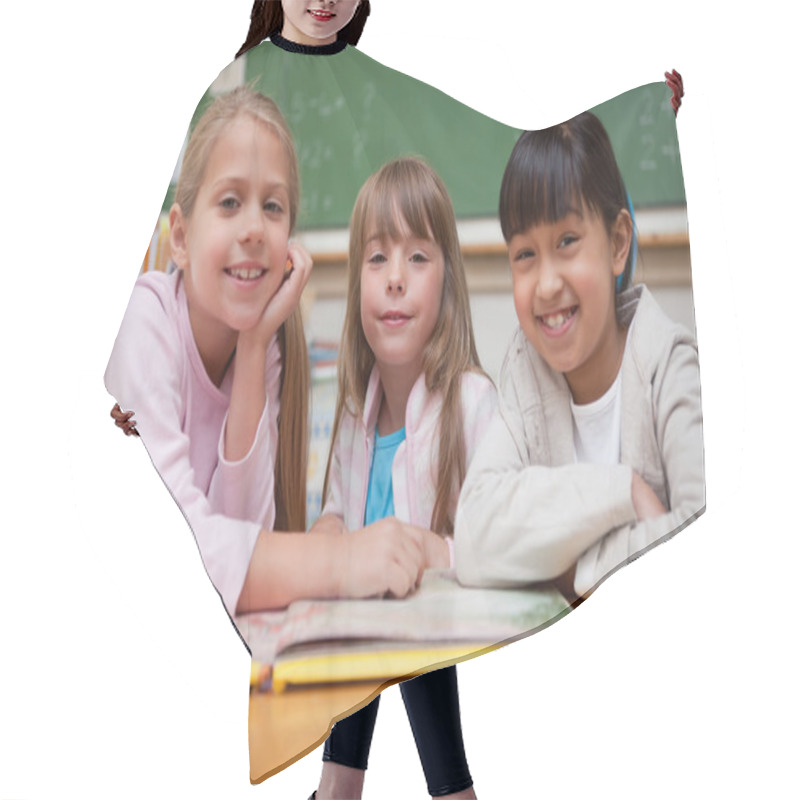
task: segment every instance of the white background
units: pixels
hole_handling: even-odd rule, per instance
[[[744,798],[797,796],[798,659],[795,578],[798,564],[796,367],[798,278],[796,97],[790,91],[791,27],[773,0],[737,12],[735,4],[607,2],[377,0],[360,49],[389,65],[410,73],[505,122],[529,128],[549,125],[677,67],[684,75],[687,93],[678,124],[688,204],[706,432],[707,514],[677,538],[614,576],[577,612],[540,635],[459,667],[463,717],[470,762],[480,797]],[[4,82],[0,287],[3,521],[0,536],[0,798],[305,798],[317,784],[319,752],[257,787],[250,787],[247,744],[248,658],[206,579],[189,530],[139,444],[114,429],[101,377],[195,101],[240,45],[248,25],[250,1],[43,2],[3,6],[0,49]],[[385,693],[364,797],[425,797],[424,784],[396,690]]]

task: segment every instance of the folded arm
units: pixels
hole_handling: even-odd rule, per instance
[[[505,412],[495,414],[463,485],[456,521],[456,566],[459,580],[467,585],[486,586],[513,586],[554,579],[572,567],[581,554],[612,529],[635,520],[631,494],[632,473],[630,467],[581,464],[554,467],[528,464],[523,443],[516,442],[504,416]]]
[[[575,588],[579,594],[586,593],[615,570],[681,530],[705,511],[704,453],[699,371],[697,350],[692,341],[676,345],[663,372],[654,378],[653,395],[656,440],[662,459],[668,494],[668,508],[665,514],[622,526],[611,532],[582,556],[576,569]]]

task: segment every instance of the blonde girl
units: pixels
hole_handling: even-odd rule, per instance
[[[339,363],[339,390],[323,512],[315,528],[339,532],[396,523],[397,518],[420,528],[427,567],[451,566],[451,537],[458,493],[471,457],[496,405],[494,387],[480,368],[474,342],[465,277],[452,205],[439,176],[421,160],[405,157],[387,164],[367,181],[358,195],[351,221],[346,314]],[[426,674],[401,686],[431,796],[474,797],[461,737],[455,667]],[[326,746],[318,799],[360,796],[378,704],[379,700],[335,725]],[[354,559],[369,558],[368,552],[353,551]]]
[[[236,54],[237,58],[270,37],[274,44],[286,50],[324,55],[339,52],[349,44],[357,45],[370,12],[370,0],[258,0],[254,0],[249,30],[244,43]],[[133,410],[123,411],[116,403],[110,413],[116,424],[127,436],[138,436]]]
[[[288,605],[294,598],[351,596],[392,590],[380,580],[397,557],[411,577],[394,580],[406,590],[418,577],[423,557],[420,536],[396,531],[369,569],[369,587],[362,573],[349,571],[350,583],[340,581],[356,539],[304,534],[308,396],[308,361],[298,303],[312,266],[307,252],[288,240],[298,215],[299,189],[297,158],[288,127],[273,101],[245,88],[216,99],[202,117],[188,142],[170,220],[171,252],[178,269],[171,274],[147,273],[138,279],[108,366],[105,385],[123,406],[136,412],[138,429],[154,463],[190,523],[207,571],[229,613]]]
[[[500,218],[512,272],[514,303],[520,326],[508,350],[500,376],[501,414],[494,420],[463,487],[456,525],[456,562],[460,581],[479,586],[508,586],[559,579],[564,591],[576,599],[584,596],[613,571],[691,522],[705,509],[701,404],[697,349],[693,335],[667,318],[644,285],[631,287],[633,226],[626,192],[607,133],[595,115],[587,112],[551,129],[523,133],[511,154],[501,186]]]

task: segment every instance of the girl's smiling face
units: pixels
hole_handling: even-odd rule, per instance
[[[609,232],[601,217],[585,208],[573,211],[557,222],[534,225],[509,240],[509,255],[512,271],[514,301],[518,319],[527,339],[553,370],[564,373],[576,403],[585,404],[601,397],[613,382],[620,367],[625,341],[625,333],[617,324],[615,313],[615,278],[624,271],[631,240],[632,226],[627,211],[621,211]]]
[[[367,239],[361,271],[360,313],[364,334],[380,370],[392,369],[405,371],[412,380],[422,372],[422,355],[433,333],[439,317],[444,281],[444,258],[440,245],[429,239],[418,239],[409,234],[401,236],[398,240],[372,235]]]
[[[170,212],[172,256],[183,271],[191,324],[201,355],[219,347],[233,347],[239,331],[251,329],[259,321],[268,303],[281,284],[285,272],[290,229],[289,166],[286,152],[276,134],[268,125],[245,112],[226,125],[211,148],[191,216],[185,218],[176,204]]]
[[[358,5],[358,0],[281,0],[284,20],[282,35],[287,39],[298,44],[314,46],[330,44],[336,41],[338,32],[348,24],[354,15]]]

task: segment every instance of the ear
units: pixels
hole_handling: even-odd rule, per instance
[[[188,265],[187,234],[187,221],[183,214],[179,205],[175,202],[171,208],[169,214],[170,236],[170,244],[171,258],[180,269],[185,269]]]
[[[618,277],[624,272],[632,242],[633,232],[633,226],[630,214],[626,209],[621,209],[612,227],[611,234],[611,238],[613,258],[613,274]]]

